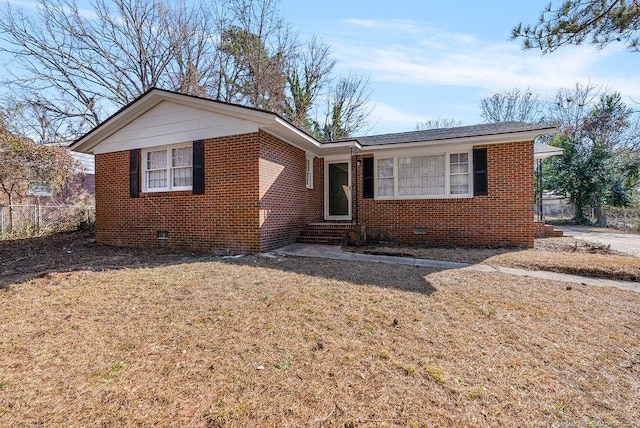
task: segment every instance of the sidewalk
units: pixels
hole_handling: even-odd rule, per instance
[[[344,251],[340,246],[312,244],[293,244],[276,250],[273,252],[282,255],[320,258],[378,263],[410,265],[440,269],[463,269],[484,272],[500,272],[513,275],[538,278],[556,281],[588,285],[615,287],[640,293],[640,283],[628,281],[611,280],[602,278],[587,277],[544,271],[539,271],[502,267],[495,267],[481,264],[471,265],[464,263],[451,262],[401,257],[363,254]]]

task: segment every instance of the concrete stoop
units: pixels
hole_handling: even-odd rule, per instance
[[[309,224],[301,233],[297,241],[298,243],[313,244],[336,245],[341,245],[345,244],[349,233],[353,226],[350,222],[318,222]]]

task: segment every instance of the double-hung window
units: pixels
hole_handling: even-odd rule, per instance
[[[174,146],[166,148],[162,148],[148,149],[143,152],[144,186],[145,191],[150,192],[166,191],[191,190],[193,181],[193,153],[192,144],[180,146]]]
[[[382,198],[393,197],[394,195],[394,158],[387,158],[385,159],[378,159],[377,164],[377,182],[378,196]]]
[[[456,153],[454,154],[450,154],[450,195],[465,195],[469,194],[469,153]]]
[[[377,157],[375,169],[376,175],[376,198],[385,199],[403,199],[461,197],[471,196],[470,191],[470,159],[469,152],[454,153],[421,153],[409,156],[404,155]]]

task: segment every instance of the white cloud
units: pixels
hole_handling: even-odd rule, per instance
[[[372,112],[368,119],[369,122],[374,128],[381,124],[390,129],[396,129],[411,130],[415,129],[416,124],[432,118],[412,112],[405,111],[381,102],[372,102],[371,105],[373,107]]]
[[[378,31],[392,31],[396,32],[418,34],[421,32],[420,28],[415,21],[403,19],[377,20],[351,18],[353,19],[347,19],[343,21],[346,25]]]
[[[362,70],[370,75],[372,82],[399,82],[420,85],[444,85],[460,87],[478,87],[490,92],[519,87],[531,87],[543,93],[552,93],[560,87],[571,87],[577,82],[590,82],[603,85],[633,97],[640,97],[640,75],[637,67],[628,67],[623,72],[613,73],[604,66],[614,56],[621,52],[619,47],[610,47],[600,51],[588,46],[568,47],[554,53],[543,56],[533,51],[522,51],[516,43],[483,41],[471,34],[446,32],[408,20],[394,20],[384,21],[351,19],[343,22],[353,29],[330,42],[342,68]]]

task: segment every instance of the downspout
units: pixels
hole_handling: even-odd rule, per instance
[[[358,223],[358,182],[359,182],[358,177],[358,166],[359,162],[357,157],[358,151],[357,147],[350,148],[352,158],[354,158],[355,164],[355,208],[354,223],[357,227]]]
[[[544,221],[543,206],[543,178],[542,159],[539,159],[538,162],[538,200],[538,219],[541,223]]]

